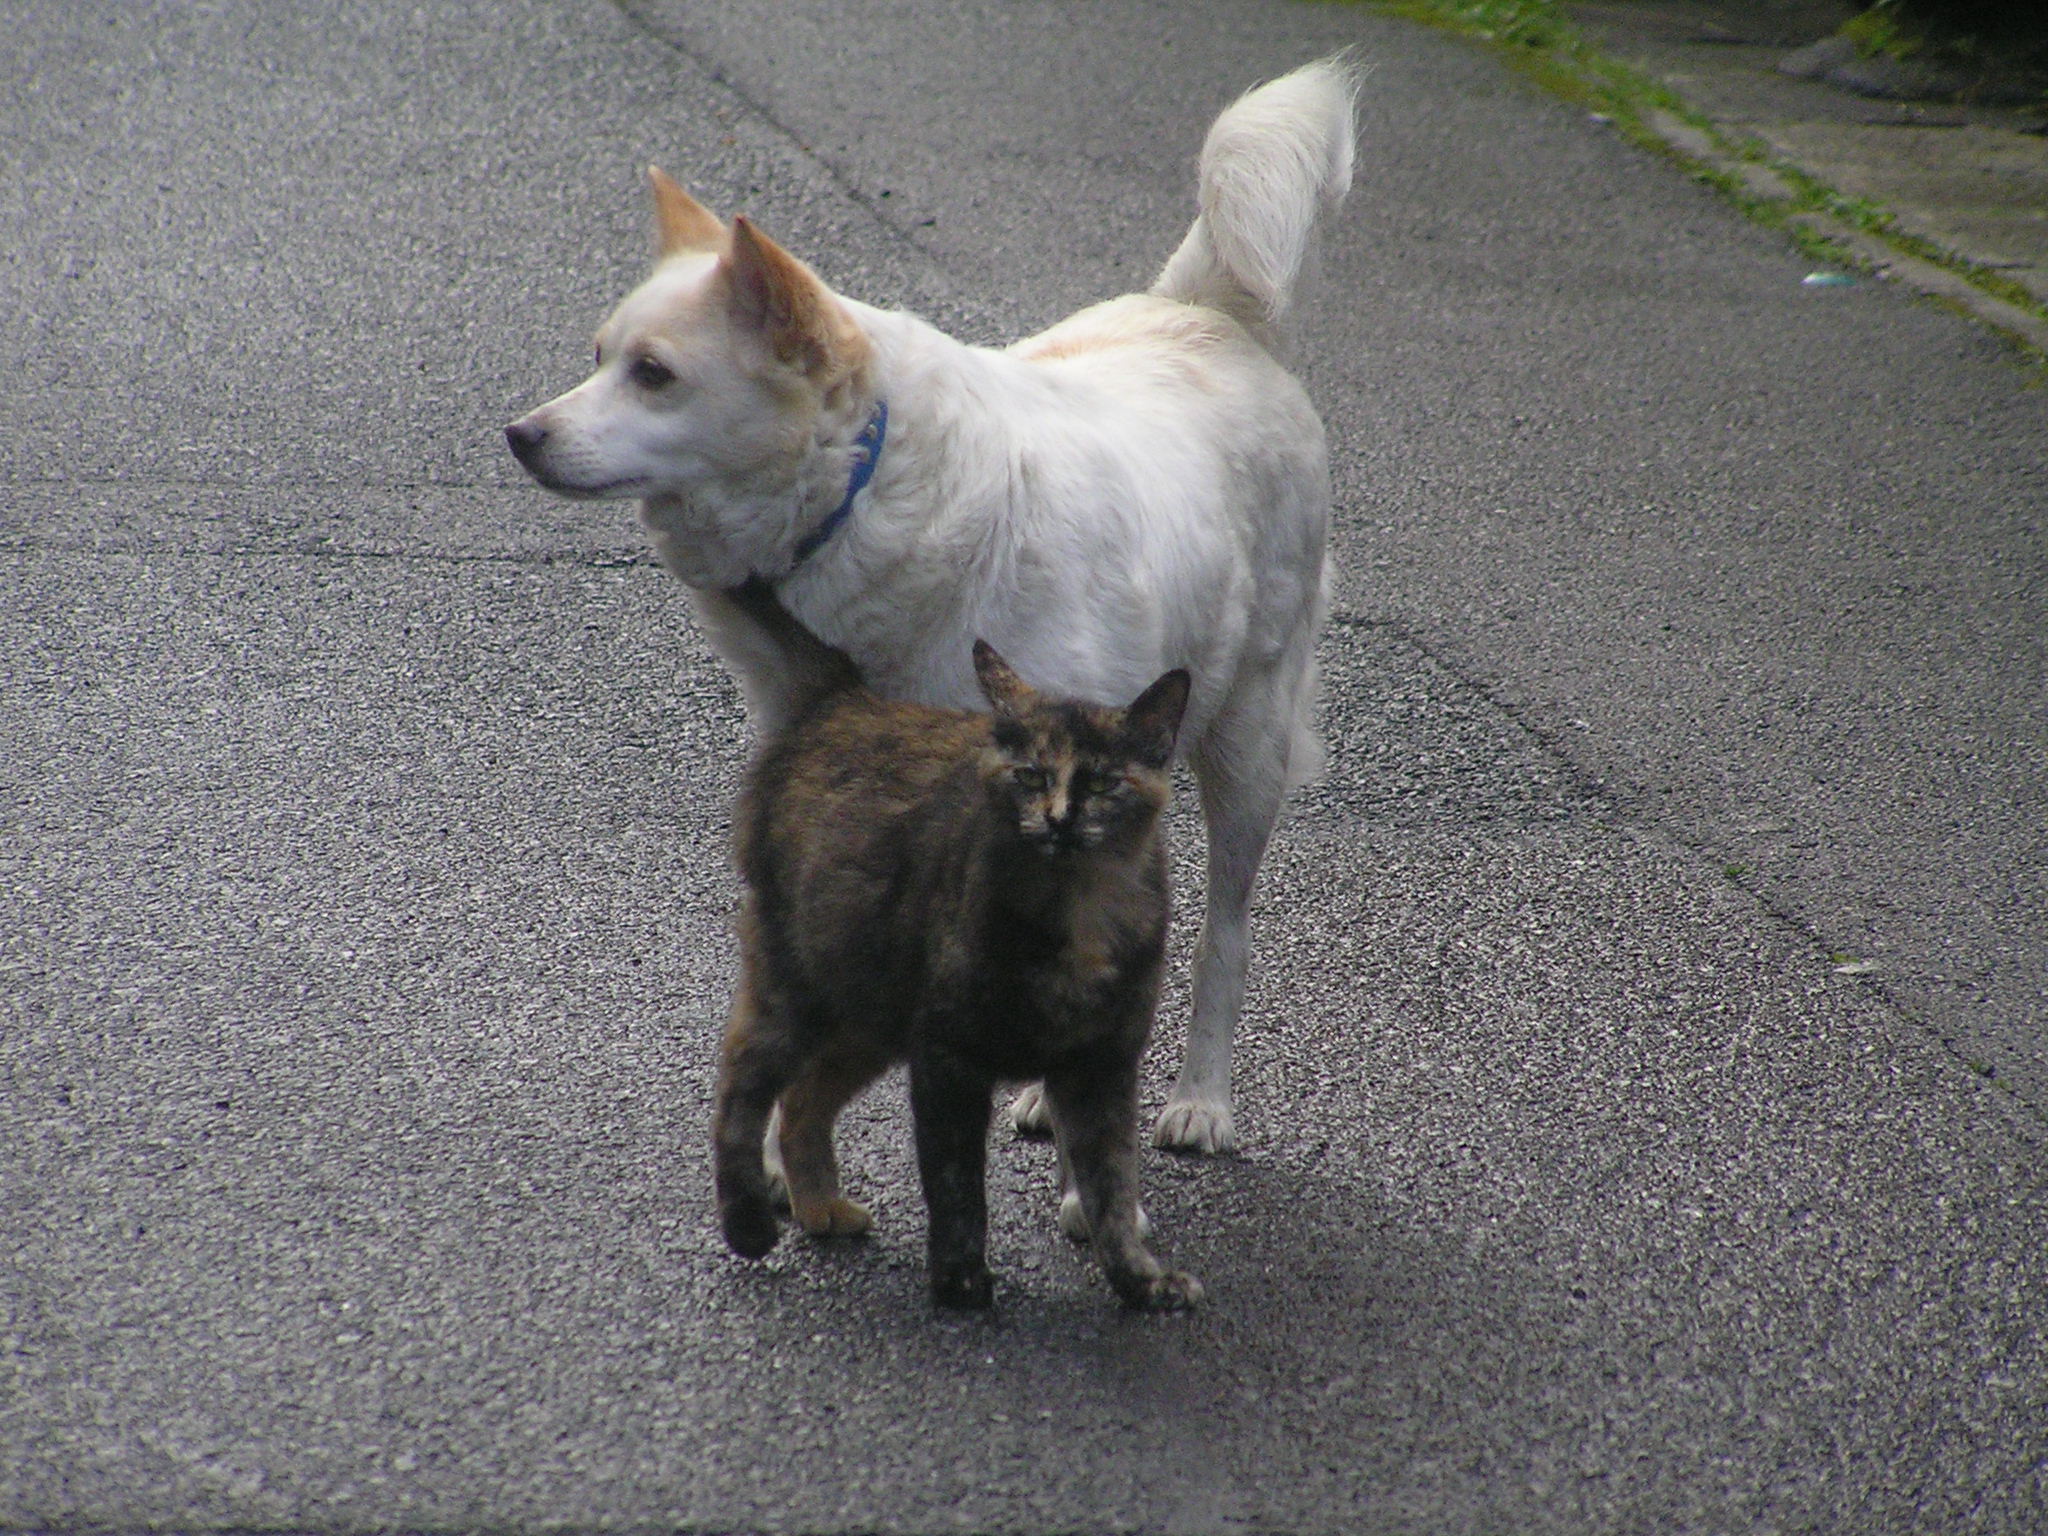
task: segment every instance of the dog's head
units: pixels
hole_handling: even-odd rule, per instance
[[[740,216],[727,225],[658,169],[650,169],[661,257],[651,275],[613,311],[598,331],[596,369],[583,383],[508,426],[507,441],[522,465],[546,487],[564,495],[764,504],[796,487],[828,413],[853,415],[865,381],[870,345],[847,309],[809,269]]]

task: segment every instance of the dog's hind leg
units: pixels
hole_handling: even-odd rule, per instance
[[[1269,710],[1227,712],[1216,720],[1190,753],[1207,831],[1206,909],[1194,961],[1193,1007],[1181,1069],[1154,1131],[1155,1146],[1193,1153],[1228,1152],[1236,1146],[1230,1087],[1232,1043],[1245,991],[1249,908],[1257,873],[1285,796],[1294,735],[1292,710],[1276,721]]]

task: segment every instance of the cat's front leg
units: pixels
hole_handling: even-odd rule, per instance
[[[1063,1165],[1060,1180],[1061,1197],[1056,1220],[1060,1233],[1076,1244],[1087,1244],[1092,1237],[1079,1191],[1070,1174],[1066,1172]],[[1140,1241],[1150,1241],[1152,1226],[1148,1215],[1141,1203],[1136,1212],[1136,1231]]]
[[[1061,1152],[1063,1178],[1068,1192],[1062,1203],[1062,1226],[1073,1232],[1070,1201],[1108,1281],[1126,1306],[1149,1310],[1178,1310],[1196,1305],[1204,1295],[1200,1282],[1190,1275],[1165,1269],[1145,1246],[1145,1221],[1138,1203],[1135,1063],[1105,1066],[1095,1063],[1047,1076],[1046,1095]]]
[[[1048,1130],[1054,1132],[1057,1157],[1058,1187],[1061,1193],[1056,1223],[1064,1236],[1078,1244],[1089,1244],[1092,1235],[1067,1150],[1061,1138],[1057,1135],[1050,1109],[1044,1111]],[[1152,1230],[1149,1217],[1140,1204],[1136,1209],[1135,1222],[1136,1235],[1141,1242],[1149,1241]]]
[[[986,1265],[986,1226],[985,1161],[991,1082],[938,1052],[925,1052],[911,1059],[910,1089],[920,1176],[929,1212],[929,1279],[935,1301],[941,1306],[983,1310],[993,1303],[993,1278]]]

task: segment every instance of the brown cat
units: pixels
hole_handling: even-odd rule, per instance
[[[1198,1281],[1163,1268],[1144,1245],[1137,1199],[1136,1078],[1158,991],[1169,911],[1161,817],[1169,792],[1168,765],[1190,684],[1185,670],[1168,671],[1124,710],[1048,700],[1023,683],[990,646],[976,642],[973,664],[993,716],[884,700],[863,688],[848,658],[816,641],[757,582],[732,594],[803,676],[802,701],[753,762],[736,819],[736,856],[748,889],[739,925],[743,971],[724,1045],[714,1124],[716,1188],[725,1239],[743,1257],[764,1256],[780,1235],[763,1142],[779,1103],[779,1148],[794,1220],[815,1236],[865,1232],[869,1213],[842,1194],[831,1135],[838,1111],[895,1062],[908,1061],[918,1163],[929,1214],[929,1278],[936,1301],[950,1307],[988,1307],[994,1286],[985,1261],[985,1151],[991,1092],[999,1080],[1043,1079],[1060,1154],[1063,1184],[1114,1290],[1129,1307],[1184,1308],[1201,1298]]]

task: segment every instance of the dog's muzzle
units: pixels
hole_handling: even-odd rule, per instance
[[[545,481],[541,460],[548,434],[546,428],[534,423],[529,416],[505,427],[505,436],[510,450],[528,472]]]

